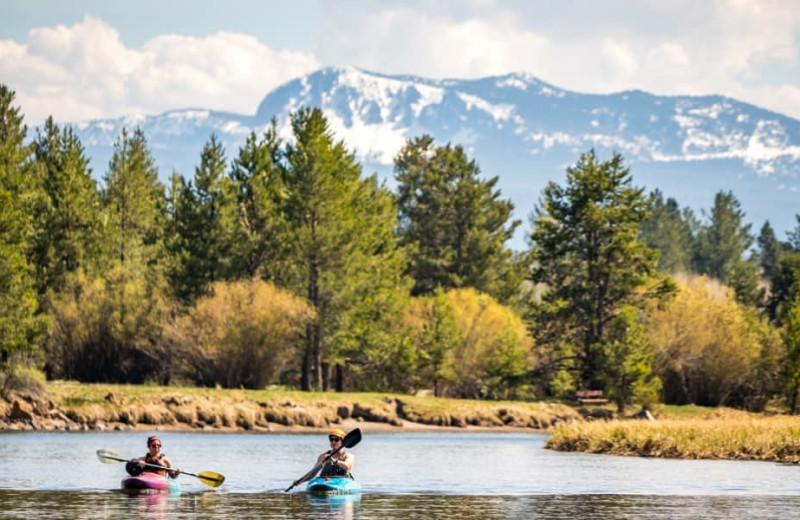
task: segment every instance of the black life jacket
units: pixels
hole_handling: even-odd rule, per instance
[[[348,477],[352,478],[352,477],[347,470],[338,464],[333,463],[329,458],[324,465],[320,473],[320,477],[332,477],[341,476]]]
[[[151,457],[149,453],[145,456],[145,462],[148,464],[154,464],[160,466],[166,466],[161,462],[161,458],[165,457],[164,453],[160,453],[155,457]],[[145,466],[144,471],[149,472],[156,473],[161,475],[165,475],[167,471],[156,468]]]

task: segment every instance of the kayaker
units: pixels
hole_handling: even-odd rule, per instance
[[[354,464],[354,456],[341,447],[345,434],[341,429],[333,429],[328,436],[331,449],[319,455],[315,467],[303,477],[293,482],[293,487],[298,485],[315,477],[316,473],[313,469],[319,468],[319,476],[325,477],[332,476],[344,476],[352,478],[352,471]]]
[[[169,468],[172,468],[172,462],[161,452],[162,442],[158,436],[153,435],[147,438],[148,453],[143,457],[138,459],[138,463],[144,472],[151,472],[163,475],[168,474],[172,478],[177,478],[180,473],[180,468],[171,471],[167,471],[149,466],[146,464],[152,464]]]

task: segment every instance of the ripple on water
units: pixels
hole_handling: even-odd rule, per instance
[[[239,520],[243,518],[316,520],[321,518],[335,520],[400,518],[414,520],[437,518],[455,518],[459,520],[483,520],[521,518],[577,520],[581,518],[602,519],[726,519],[783,519],[795,516],[800,503],[800,496],[701,496],[591,495],[476,496],[419,494],[401,495],[367,495],[352,497],[312,497],[302,493],[221,493],[217,492],[189,493],[178,496],[158,495],[130,496],[116,492],[20,491],[0,489],[0,519],[52,520],[63,519],[202,519]]]

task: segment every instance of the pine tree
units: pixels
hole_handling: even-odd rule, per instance
[[[694,265],[697,272],[711,276],[733,288],[740,302],[749,305],[757,305],[763,297],[758,287],[758,278],[755,265],[744,259],[744,255],[753,243],[753,238],[750,233],[751,224],[745,224],[745,215],[740,204],[731,191],[727,192],[718,192],[715,197],[709,220],[698,232],[694,257]]]
[[[165,203],[164,188],[158,179],[158,172],[142,130],[137,128],[131,136],[125,128],[115,144],[113,154],[105,180],[106,185],[103,195],[108,221],[106,239],[112,257],[121,263],[140,262],[142,266],[154,267],[162,258]]]
[[[30,202],[34,194],[30,181],[30,160],[31,148],[25,142],[27,132],[20,109],[13,105],[15,93],[6,86],[0,83],[0,372],[4,372],[12,364],[34,353],[36,343],[43,330],[43,321],[36,314],[38,305],[33,280],[29,273],[30,268],[26,257],[30,225]]]
[[[769,221],[766,221],[760,231],[757,241],[759,249],[758,261],[764,277],[771,278],[774,276],[778,266],[783,248],[778,240],[772,227]]]
[[[43,295],[48,291],[60,292],[64,288],[67,275],[81,268],[96,268],[100,263],[101,204],[99,191],[92,177],[84,148],[71,128],[60,129],[49,117],[33,144],[36,167],[37,181],[43,194],[37,213],[34,237],[31,242],[30,257],[36,271],[38,294]]]
[[[272,126],[260,140],[254,132],[250,134],[233,163],[227,190],[234,209],[234,225],[231,252],[230,278],[239,279],[259,276],[266,279],[275,279],[273,271],[284,251],[281,239],[286,230],[280,207],[286,196],[281,163],[281,143],[277,136],[276,124],[274,120]]]
[[[675,199],[669,198],[665,201],[662,193],[657,189],[651,195],[651,202],[650,207],[651,217],[642,223],[642,234],[648,247],[659,250],[658,270],[666,273],[689,272],[691,264],[693,233],[693,228],[696,224],[691,210],[687,209],[681,211]]]
[[[656,276],[657,251],[647,247],[641,238],[641,225],[649,217],[648,202],[641,188],[632,187],[632,178],[620,155],[616,153],[609,161],[601,162],[592,151],[582,155],[575,166],[568,168],[566,187],[550,182],[544,190],[541,206],[536,208],[531,238],[532,282],[546,287],[541,299],[530,303],[536,323],[534,332],[541,342],[570,350],[575,347],[582,384],[587,388],[598,389],[603,385],[605,356],[610,324],[625,306],[641,307],[648,296],[665,296],[675,289],[669,278]],[[650,287],[645,291],[639,291],[642,286]]]
[[[700,227],[698,234],[697,249],[695,253],[695,270],[702,274],[707,274],[725,283],[733,269],[742,259],[744,254],[752,244],[753,239],[750,233],[751,224],[744,224],[745,215],[740,204],[731,191],[727,192],[719,192],[715,195],[714,204],[711,210],[708,222]]]
[[[168,247],[171,258],[169,272],[170,286],[173,293],[186,304],[192,304],[198,297],[206,295],[212,283],[225,278],[232,230],[231,220],[234,212],[227,207],[225,168],[225,152],[216,135],[212,135],[202,150],[200,165],[195,169],[194,182],[187,182],[182,177],[174,176],[170,194],[170,209]]]
[[[348,353],[344,348],[366,350],[374,338],[356,333],[350,325],[381,322],[396,307],[387,303],[386,296],[401,279],[400,272],[404,267],[395,247],[393,234],[396,212],[388,189],[378,186],[375,176],[365,179],[361,178],[361,169],[342,142],[335,142],[326,120],[319,109],[303,109],[291,116],[294,144],[287,145],[285,155],[285,186],[287,196],[282,208],[288,224],[287,256],[278,273],[279,284],[289,288],[312,304],[316,312],[315,321],[306,329],[304,354],[301,366],[301,386],[305,390],[335,387],[341,389]],[[336,339],[346,335],[349,339],[340,345]]]
[[[789,248],[795,252],[800,253],[800,213],[795,215],[796,220],[796,224],[794,228],[787,233],[788,237],[788,244]]]
[[[522,280],[512,261],[512,252],[504,246],[520,222],[510,220],[513,208],[510,201],[500,199],[500,191],[495,188],[499,177],[484,180],[480,179],[480,169],[474,160],[469,160],[461,146],[435,146],[432,137],[426,135],[409,141],[395,159],[395,174],[398,185],[400,243],[410,250],[409,273],[415,281],[412,295],[432,294],[437,288],[473,287],[505,301],[517,293]]]

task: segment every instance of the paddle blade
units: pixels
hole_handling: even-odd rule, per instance
[[[196,476],[200,481],[209,486],[215,488],[220,486],[224,482],[225,478],[222,474],[210,471],[202,471]]]
[[[350,432],[346,435],[342,442],[342,447],[348,448],[348,449],[353,447],[358,444],[361,440],[362,436],[360,429],[356,428]]]
[[[110,449],[98,449],[96,453],[100,461],[104,463],[109,464],[121,462],[127,462],[127,459],[120,453]]]

